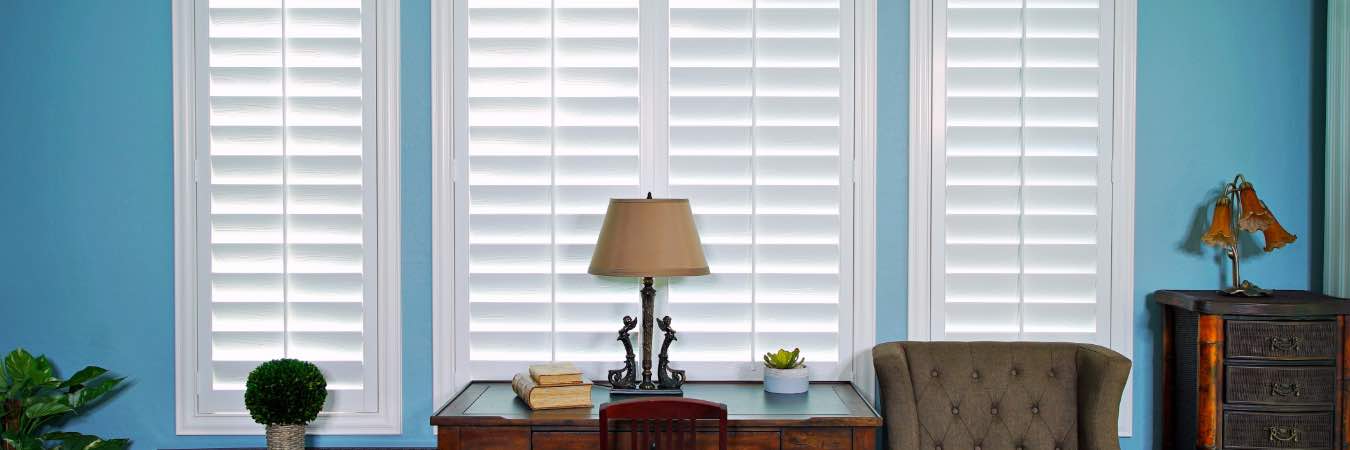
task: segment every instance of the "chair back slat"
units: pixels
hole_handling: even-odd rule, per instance
[[[627,400],[605,404],[600,408],[600,437],[602,450],[682,450],[697,448],[698,421],[703,420],[709,421],[716,420],[718,424],[718,450],[727,450],[727,413],[725,405],[696,399],[674,398],[652,398]],[[626,449],[613,447],[614,444],[622,447],[623,437],[610,438],[611,431],[620,431],[625,428],[629,435],[629,445]],[[615,422],[615,429],[611,430],[611,422]]]

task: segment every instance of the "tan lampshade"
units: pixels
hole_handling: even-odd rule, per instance
[[[684,199],[611,199],[588,271],[593,275],[639,277],[688,276],[707,275],[709,271],[688,201]]]

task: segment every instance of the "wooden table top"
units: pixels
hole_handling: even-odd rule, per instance
[[[1236,297],[1224,295],[1214,290],[1161,290],[1153,293],[1152,297],[1155,302],[1196,312],[1201,314],[1220,315],[1245,315],[1256,316],[1289,317],[1344,315],[1350,314],[1350,301],[1302,290],[1277,290],[1269,297]]]
[[[882,425],[882,420],[849,382],[813,382],[806,394],[772,394],[764,392],[760,382],[690,382],[683,386],[684,396],[727,404],[729,426],[851,426],[874,427]],[[455,426],[523,425],[528,426],[598,426],[598,414],[601,404],[635,397],[629,396],[611,397],[607,387],[596,385],[591,391],[593,407],[549,410],[532,410],[515,395],[508,381],[477,381],[471,383],[429,419],[432,425]]]

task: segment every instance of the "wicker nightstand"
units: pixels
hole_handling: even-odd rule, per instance
[[[1345,413],[1350,396],[1343,388],[1347,375],[1347,334],[1345,315],[1350,314],[1350,301],[1304,291],[1279,291],[1267,298],[1242,298],[1223,296],[1214,291],[1157,291],[1152,300],[1166,306],[1163,338],[1164,436],[1165,448],[1230,449],[1290,448],[1295,449],[1347,449],[1350,423]]]

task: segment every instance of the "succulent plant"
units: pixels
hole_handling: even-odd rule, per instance
[[[763,358],[766,367],[777,369],[792,369],[805,367],[805,359],[800,357],[800,352],[799,348],[794,348],[791,352],[781,349],[776,352],[766,353]]]

